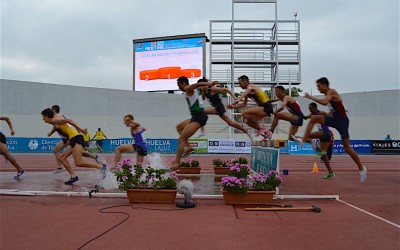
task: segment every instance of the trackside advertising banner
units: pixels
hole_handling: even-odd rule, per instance
[[[235,153],[235,140],[231,139],[209,139],[208,142],[208,153]]]
[[[390,141],[386,140],[373,140],[371,141],[372,147],[372,153],[392,154],[400,154],[400,140],[394,140]]]
[[[369,140],[351,140],[350,143],[351,148],[359,154],[370,154],[371,152],[371,141]],[[332,151],[334,155],[335,154],[341,154],[346,153],[345,151],[341,140],[335,140]]]

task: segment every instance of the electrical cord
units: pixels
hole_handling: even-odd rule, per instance
[[[118,205],[114,206],[111,206],[99,209],[98,211],[101,213],[110,214],[123,214],[127,216],[121,221],[115,225],[98,235],[86,242],[78,248],[78,250],[82,249],[84,247],[95,240],[106,234],[115,228],[122,224],[130,218],[129,214],[125,212],[117,212],[105,211],[105,210],[113,208],[122,207],[130,207],[133,209],[143,209],[147,210],[166,211],[171,211],[186,210],[187,208],[164,209],[155,208],[141,207],[133,207],[133,205]],[[197,201],[192,201],[195,202],[197,207]]]

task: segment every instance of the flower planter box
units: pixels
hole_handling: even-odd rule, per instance
[[[177,174],[200,174],[201,167],[181,167],[177,172]]]
[[[275,193],[275,191],[249,191],[245,194],[244,195],[236,193],[230,193],[224,190],[222,190],[224,199],[226,205],[233,205],[238,204],[249,205],[268,204],[272,202],[273,197]]]
[[[125,192],[127,192],[128,199],[130,203],[174,203],[175,201],[177,190],[175,189],[129,189]]]
[[[229,167],[224,167],[214,166],[214,173],[217,175],[228,175],[229,169]]]

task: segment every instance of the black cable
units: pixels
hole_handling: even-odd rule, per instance
[[[115,206],[111,206],[99,209],[99,212],[103,213],[118,214],[122,214],[126,215],[126,218],[125,218],[120,222],[108,229],[102,233],[98,235],[86,242],[81,246],[77,249],[79,250],[91,242],[104,235],[112,230],[126,221],[130,218],[130,215],[128,213],[124,212],[108,212],[103,210],[105,210],[118,207],[130,207],[133,209],[143,209],[148,210],[167,211],[171,211],[186,210],[185,208],[165,209],[152,208],[142,207],[134,207],[131,205],[117,205]],[[197,203],[196,201],[196,205],[197,207]]]

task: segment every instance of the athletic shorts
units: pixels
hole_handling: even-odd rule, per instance
[[[103,142],[102,144],[103,140],[96,140],[96,145],[100,146],[101,148],[102,146]]]
[[[263,111],[268,115],[266,116],[270,116],[273,112],[273,108],[272,105],[270,101],[267,102],[262,104],[257,105],[263,107],[264,109]]]
[[[299,116],[299,118],[293,121],[290,121],[291,125],[302,126],[303,124],[303,115],[297,114],[293,114],[296,115],[298,118]]]
[[[320,131],[323,132],[323,137],[319,139],[323,142],[331,142],[331,136],[329,130],[328,131],[324,130]]]
[[[200,113],[192,115],[192,117],[190,122],[196,122],[200,124],[201,126],[202,127],[206,125],[208,118],[207,114],[203,112],[204,113]]]
[[[221,116],[226,112],[226,110],[223,104],[219,105],[214,106],[216,110],[218,115]]]
[[[336,128],[337,130],[340,134],[342,139],[349,139],[349,135],[348,131],[349,125],[349,120],[347,116],[339,117],[341,116],[330,117],[332,116],[324,116],[325,120],[325,124],[323,125],[326,125],[330,127]]]
[[[6,144],[6,138],[4,134],[0,132],[0,143]]]
[[[62,142],[65,144],[69,143],[68,142],[68,138],[66,137],[62,137]]]
[[[72,149],[76,144],[78,144],[82,145],[83,148],[84,146],[84,140],[82,135],[78,135],[76,136],[69,140],[71,141],[69,143]]]
[[[145,156],[147,155],[147,149],[139,145],[133,144],[132,144],[134,149],[137,153],[138,155]]]

